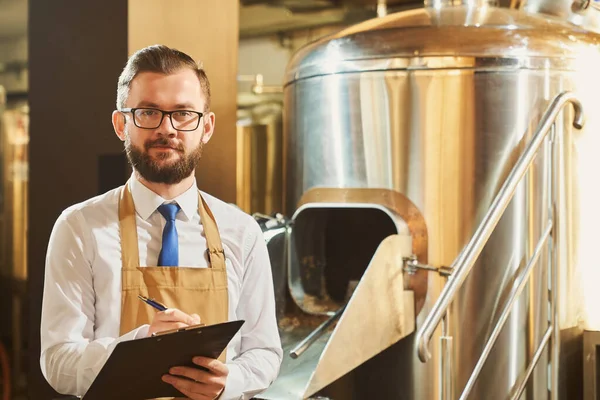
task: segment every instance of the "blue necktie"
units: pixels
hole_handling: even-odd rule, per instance
[[[166,224],[163,231],[162,240],[162,248],[159,255],[158,262],[158,266],[178,266],[179,263],[178,258],[178,237],[175,222],[176,213],[181,209],[178,204],[172,203],[174,204],[164,204],[158,207],[158,210],[166,220]]]

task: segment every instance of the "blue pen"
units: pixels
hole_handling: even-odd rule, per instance
[[[139,295],[137,297],[149,305],[160,311],[164,311],[168,308],[167,307],[160,303],[152,299]]]

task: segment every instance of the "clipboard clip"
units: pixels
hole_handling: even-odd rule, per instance
[[[153,337],[170,334],[180,332],[191,330],[202,327],[207,326],[203,323],[192,325],[186,327],[180,328],[176,328],[169,330],[157,332],[152,333],[151,337]]]

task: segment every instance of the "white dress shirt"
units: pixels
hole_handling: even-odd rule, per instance
[[[54,389],[63,394],[83,395],[88,389],[118,342],[147,336],[148,324],[119,337],[121,306],[121,274],[122,264],[118,214],[119,188],[71,207],[64,211],[54,225],[47,251],[41,325],[41,368],[45,377]],[[277,376],[283,355],[276,322],[272,275],[267,248],[260,228],[253,218],[234,207],[206,194],[202,193],[217,222],[226,257],[230,320],[244,319],[244,325],[227,348],[227,363],[229,373],[222,399],[249,399],[267,388]],[[132,177],[131,190],[135,206],[140,262],[142,266],[156,266],[161,246],[165,221],[157,209],[165,200]],[[180,265],[201,268],[209,266],[205,251],[206,243],[198,211],[198,193],[195,181],[191,188],[175,199],[182,209],[175,218],[178,235]]]

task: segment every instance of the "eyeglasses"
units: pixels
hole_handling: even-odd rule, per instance
[[[162,123],[165,115],[168,115],[173,128],[179,131],[195,131],[199,126],[203,113],[189,110],[164,111],[159,109],[149,108],[126,108],[119,111],[126,113],[132,113],[135,126],[144,129],[157,129]]]

